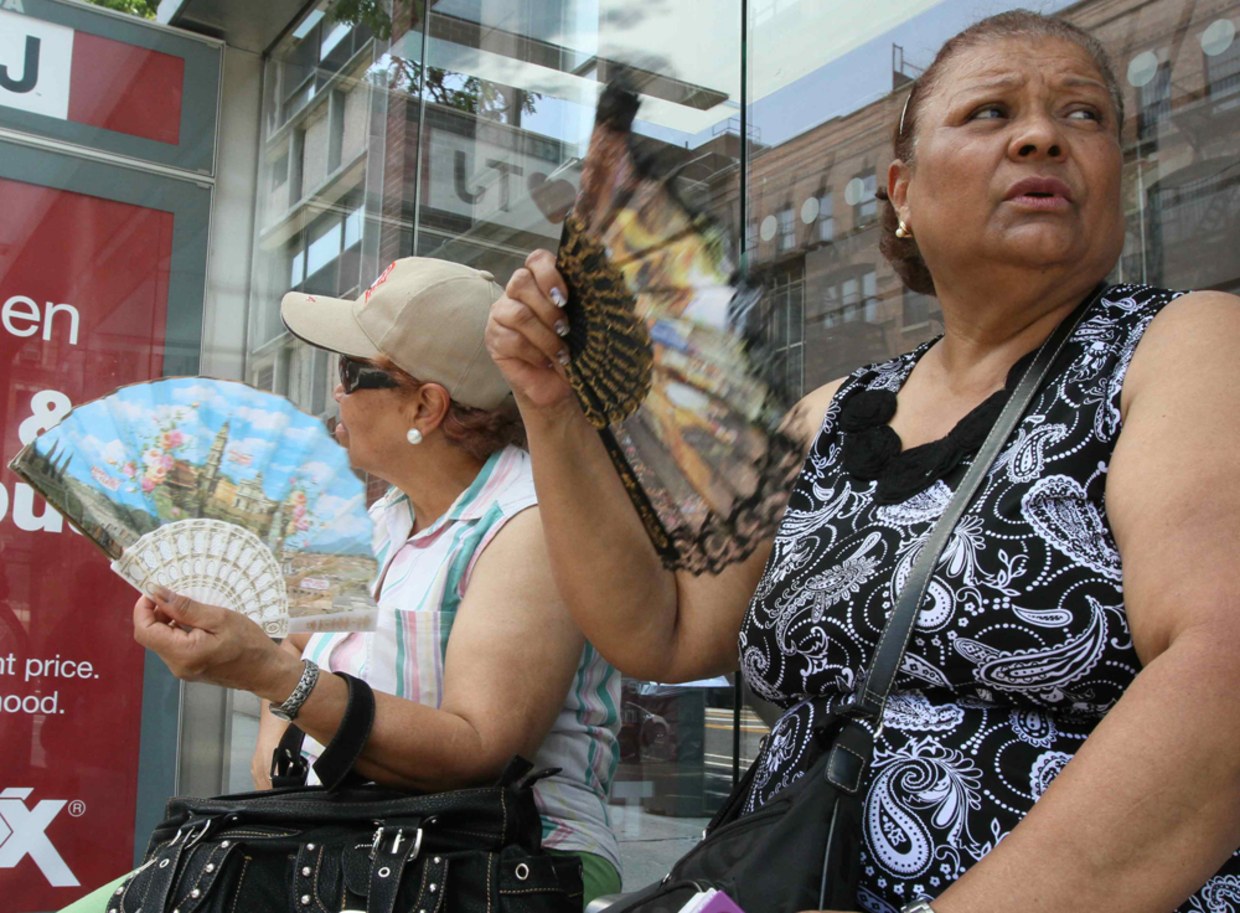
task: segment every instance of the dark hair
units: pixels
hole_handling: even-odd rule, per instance
[[[1107,53],[1099,41],[1080,28],[1063,20],[1021,9],[998,14],[979,21],[948,40],[941,48],[931,64],[913,83],[893,131],[894,158],[912,164],[915,156],[915,137],[921,104],[935,89],[942,70],[949,61],[961,51],[998,39],[1029,37],[1058,39],[1074,43],[1088,54],[1105,82],[1117,115],[1116,131],[1122,126],[1124,114],[1122,93]],[[883,203],[880,225],[880,250],[907,287],[916,292],[934,295],[934,282],[913,238],[897,238],[895,233],[899,220],[894,207],[888,199],[884,187],[875,194]]]
[[[507,405],[491,410],[466,406],[451,399],[449,408],[440,427],[449,442],[479,460],[485,460],[492,454],[510,445],[526,447],[525,429],[515,405]],[[384,355],[373,360],[375,365],[393,376],[403,389],[416,389],[424,383],[406,372]]]

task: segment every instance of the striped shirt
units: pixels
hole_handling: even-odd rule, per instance
[[[410,499],[394,487],[370,508],[375,525],[374,550],[379,563],[378,622],[375,632],[313,634],[303,654],[324,668],[362,678],[375,689],[435,707],[442,703],[444,658],[451,629],[479,555],[509,519],[537,503],[528,455],[519,448],[509,447],[491,456],[476,478],[440,519],[411,535],[414,521]],[[537,768],[561,768],[560,772],[535,784],[535,795],[543,820],[543,844],[550,849],[592,852],[619,866],[618,845],[609,824],[607,798],[618,761],[619,675],[587,642],[565,703],[534,762]],[[307,738],[307,753],[315,757],[322,747]]]

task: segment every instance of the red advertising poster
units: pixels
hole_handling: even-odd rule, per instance
[[[57,909],[91,888],[124,872],[132,863],[143,678],[143,652],[132,642],[130,612],[136,594],[112,572],[103,554],[73,530],[7,467],[0,471],[0,911],[12,913]],[[174,219],[172,213],[0,178],[0,427],[4,465],[26,441],[58,420],[70,406],[161,373]]]
[[[179,142],[185,62],[182,58],[0,9],[0,32],[9,36],[0,53],[0,105],[175,145]]]

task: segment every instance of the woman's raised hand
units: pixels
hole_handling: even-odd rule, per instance
[[[486,330],[486,344],[491,357],[504,375],[522,407],[531,406],[538,409],[558,407],[576,409],[575,400],[565,375],[569,352],[565,336],[568,330],[567,317],[562,309],[567,297],[565,283],[556,269],[554,256],[546,250],[535,250],[526,258],[525,267],[514,272],[507,284],[505,295],[493,304]]]

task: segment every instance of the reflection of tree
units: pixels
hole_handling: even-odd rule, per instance
[[[390,91],[396,91],[473,115],[518,126],[523,114],[532,114],[541,95],[487,81],[475,76],[468,76],[438,67],[423,66],[419,61],[388,54],[382,68],[372,69],[372,79]],[[391,39],[393,31],[393,16],[387,12],[387,0],[337,0],[328,8],[328,16],[335,21],[364,26],[382,40]],[[416,6],[411,13],[413,26],[425,28],[427,24],[419,21],[419,10]],[[407,5],[408,0],[394,0],[399,5]]]
[[[380,39],[385,40],[391,38],[392,28],[392,18],[387,11],[387,0],[335,0],[327,11],[328,17],[335,21],[364,25]],[[403,0],[395,0],[399,4]]]
[[[425,67],[416,60],[389,55],[386,59],[386,71],[379,71],[385,81],[384,87],[391,91],[397,91],[483,118],[516,125],[520,123],[522,114],[534,114],[536,101],[541,98],[540,94],[505,86],[437,67]]]
[[[159,0],[88,0],[90,3],[116,11],[126,13],[153,20],[156,16]]]

